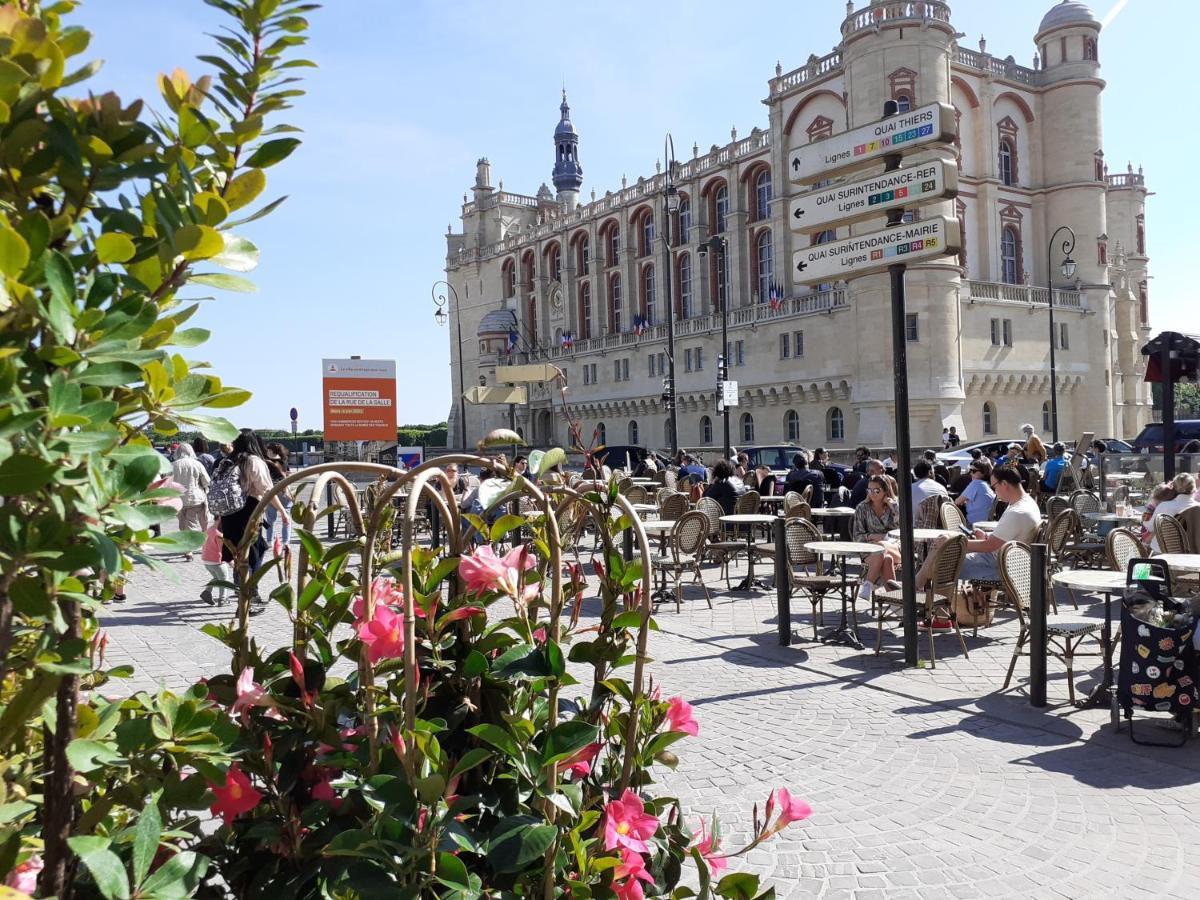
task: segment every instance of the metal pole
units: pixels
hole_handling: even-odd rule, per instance
[[[1164,450],[1164,481],[1171,481],[1176,474],[1175,443],[1175,394],[1171,366],[1171,338],[1164,335],[1160,352],[1160,368],[1162,375],[1162,391],[1163,415],[1162,413]]]
[[[1046,707],[1047,667],[1047,629],[1048,585],[1046,560],[1047,548],[1046,544],[1034,544],[1031,548],[1031,591],[1029,617],[1030,682],[1029,699],[1031,706]]]
[[[726,238],[720,237],[719,254],[717,258],[718,272],[718,287],[724,289],[718,291],[721,307],[722,341],[720,355],[725,371],[725,380],[728,380],[729,361],[728,356],[727,311],[729,289],[726,254],[727,250]],[[728,405],[723,403],[723,458],[727,461],[731,458],[730,426],[730,414]]]
[[[667,167],[666,183],[663,206],[663,238],[664,280],[667,324],[668,360],[668,375],[670,390],[670,402],[667,410],[670,434],[670,448],[672,459],[678,453],[678,442],[675,369],[675,350],[673,292],[673,257],[670,238],[670,221],[669,196],[674,189],[673,178],[674,163],[673,140],[668,132],[664,146],[664,161]]]
[[[325,490],[325,501],[326,509],[331,511],[326,515],[327,533],[327,539],[332,539],[334,530],[334,515],[332,511],[333,503],[333,486],[331,482],[327,482]]]
[[[915,551],[912,531],[914,522],[910,481],[912,468],[907,358],[905,264],[895,264],[888,267],[890,283],[894,377],[895,434],[897,443],[901,550],[902,567],[901,571],[905,664],[910,667],[918,666],[917,606],[915,578]],[[901,154],[890,154],[884,158],[885,171],[893,171],[901,167]],[[888,212],[888,227],[897,227],[903,224],[903,207]],[[884,103],[884,119],[896,115],[898,111],[897,102],[890,100]]]
[[[1059,440],[1056,365],[1056,335],[1054,313],[1053,262],[1053,246],[1058,234],[1065,230],[1071,236],[1062,243],[1065,259],[1075,247],[1075,236],[1073,231],[1068,225],[1058,226],[1050,238],[1047,254],[1047,282],[1050,338],[1051,409],[1051,425],[1052,439],[1055,443]]]
[[[791,571],[786,542],[786,518],[779,515],[773,524],[773,538],[775,549],[775,583],[777,599],[777,622],[778,638],[780,646],[790,646],[792,637],[791,618]]]
[[[458,364],[459,387],[458,396],[454,398],[459,410],[461,449],[468,448],[467,432],[467,422],[465,408],[465,384],[462,354],[461,305],[455,288],[448,281],[441,280],[433,282],[431,293],[437,308],[436,318],[439,324],[444,324],[445,316],[444,309],[448,304],[446,295],[437,293],[439,286],[445,286],[454,301],[451,312],[455,322],[457,346],[455,352]]]

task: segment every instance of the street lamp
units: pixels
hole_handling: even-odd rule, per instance
[[[727,316],[728,284],[726,283],[723,290],[718,289],[717,294],[721,307],[721,352],[718,356],[718,377],[721,391],[727,376],[728,361],[726,357],[728,347],[727,326]],[[717,278],[721,279],[727,259],[727,240],[722,234],[713,234],[707,241],[701,242],[698,248],[699,255],[703,260],[709,251],[716,253]],[[718,395],[722,407],[723,421],[723,431],[724,459],[729,461],[731,454],[729,408]]]
[[[1053,269],[1052,259],[1055,241],[1061,232],[1066,231],[1069,236],[1063,240],[1061,246],[1063,258],[1060,268],[1062,275],[1068,280],[1074,277],[1076,272],[1076,264],[1070,255],[1075,245],[1075,234],[1069,226],[1063,225],[1055,230],[1049,242],[1047,254],[1047,280],[1050,340],[1051,408],[1051,421],[1052,441],[1057,442],[1059,438],[1058,419],[1056,365],[1056,349],[1057,337],[1054,316],[1054,306]]]
[[[668,350],[668,382],[664,391],[664,400],[667,407],[671,455],[673,459],[678,451],[678,434],[676,401],[674,315],[672,293],[673,273],[674,267],[670,236],[671,218],[679,212],[679,195],[673,181],[675,159],[672,136],[667,132],[664,143],[664,160],[667,166],[664,193],[664,206],[662,238]]]
[[[431,286],[431,294],[436,307],[434,318],[439,326],[443,326],[447,323],[449,316],[446,308],[448,304],[446,294],[438,292],[439,286],[444,286],[453,298],[453,308],[455,312],[455,318],[457,345],[455,354],[458,360],[459,391],[460,395],[457,399],[460,417],[460,429],[461,447],[468,448],[465,403],[465,383],[463,371],[461,321],[461,304],[456,291],[450,283],[440,279]]]

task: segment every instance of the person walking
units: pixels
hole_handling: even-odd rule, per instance
[[[207,491],[210,481],[209,474],[203,465],[196,457],[192,446],[185,443],[178,447],[172,466],[173,471],[172,480],[179,485],[181,506],[177,514],[178,523],[180,531],[207,531],[208,525]],[[193,555],[189,553],[184,556],[185,561],[191,561]]]
[[[193,440],[191,446],[196,458],[204,467],[208,475],[211,475],[217,459],[209,452],[207,443],[202,437],[198,437]]]
[[[273,550],[273,557],[285,557],[284,572],[286,577],[290,577],[290,520],[285,516],[281,518],[277,507],[273,504],[266,509],[265,518],[268,541]],[[289,452],[286,446],[278,442],[271,442],[266,445],[266,459],[273,485],[277,484],[289,475]],[[285,489],[278,495],[278,499],[284,510],[291,509],[292,499]],[[280,524],[280,533],[276,536],[275,527],[277,520]]]

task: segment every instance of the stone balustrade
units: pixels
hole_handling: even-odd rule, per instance
[[[899,0],[899,2],[891,2],[875,5],[850,13],[841,26],[843,40],[858,32],[878,27],[886,22],[907,21],[921,22],[936,21],[950,25],[950,9],[948,4],[939,0]]]
[[[965,282],[969,290],[963,297],[964,301],[979,300],[985,301],[1017,303],[1028,305],[1047,305],[1047,288],[1021,284],[1013,284],[970,280]],[[1054,306],[1082,311],[1087,309],[1080,291],[1054,289]]]

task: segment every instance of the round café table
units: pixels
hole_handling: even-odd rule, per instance
[[[1105,598],[1105,615],[1101,638],[1103,666],[1101,681],[1086,698],[1075,702],[1078,708],[1107,707],[1111,704],[1110,692],[1113,682],[1112,653],[1113,649],[1112,632],[1112,595],[1126,587],[1126,573],[1110,570],[1065,570],[1053,574],[1052,580],[1055,585],[1062,585],[1070,589],[1103,594]]]
[[[998,525],[998,521],[989,521],[980,521],[975,523],[974,528],[986,534],[993,532]]]
[[[854,517],[855,511],[853,507],[821,507],[811,509],[811,515],[814,520],[825,518],[831,518],[837,520],[842,520]],[[841,535],[848,537],[848,529],[842,529]]]
[[[1105,540],[1108,534],[1123,523],[1137,523],[1141,522],[1141,516],[1132,514],[1120,515],[1115,513],[1099,512],[1089,512],[1082,514],[1083,518],[1096,523],[1097,533],[1101,540]]]
[[[837,643],[846,645],[861,651],[864,647],[857,635],[856,626],[856,617],[853,625],[848,621],[847,614],[848,592],[846,558],[851,557],[861,558],[883,550],[879,545],[865,542],[841,541],[813,541],[805,544],[805,548],[821,556],[843,557],[841,576],[842,612],[839,626],[831,630],[821,638],[821,643]]]
[[[1191,573],[1200,572],[1200,553],[1194,554],[1182,553],[1166,553],[1157,555],[1153,558],[1164,560],[1172,570],[1178,570]]]
[[[779,495],[768,495],[766,496],[761,496],[759,501],[761,506],[768,507],[773,506],[777,508],[782,506],[786,497]]]
[[[765,588],[765,583],[755,577],[754,569],[755,555],[752,550],[755,525],[771,525],[776,519],[775,515],[755,514],[731,514],[720,516],[719,521],[724,524],[736,526],[745,526],[747,544],[748,570],[748,575],[731,590],[738,591],[749,591],[756,587]]]
[[[639,516],[643,516],[658,512],[658,508],[657,504],[649,503],[632,503],[631,506],[635,512],[639,514]]]
[[[958,531],[953,530],[930,528],[915,528],[913,531],[913,540],[916,542],[931,542],[941,538],[949,538],[962,533]],[[900,540],[901,536],[901,529],[894,529],[888,532],[887,537],[892,540]]]

